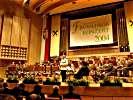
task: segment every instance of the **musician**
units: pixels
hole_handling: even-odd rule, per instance
[[[94,59],[89,61],[89,63],[90,75],[93,79],[95,83],[96,82],[97,83],[101,77],[101,72],[100,74],[101,69],[100,71],[101,67],[101,62],[99,58],[95,57],[94,58]]]
[[[16,67],[18,71],[23,71],[23,65],[20,60],[17,65],[16,63]]]
[[[16,67],[16,66],[15,62],[12,62],[12,65],[11,63],[9,67]]]
[[[60,67],[62,78],[62,82],[65,82],[66,78],[66,67],[68,64],[68,58],[67,60],[66,55],[63,55],[61,56]]]
[[[109,64],[104,66],[105,76],[114,75],[116,73],[116,69],[114,68],[112,63]]]
[[[111,59],[107,58],[105,58],[103,62],[104,62],[103,66],[100,68],[101,72],[101,78],[103,78],[105,76],[116,75],[117,73],[117,68],[115,68],[115,65],[117,64],[114,63],[115,61]]]
[[[80,67],[79,66],[79,62],[77,61],[71,61],[71,67],[74,73],[77,73],[79,71]]]
[[[133,70],[133,59],[132,61],[131,59],[127,61],[127,67],[124,67],[122,71],[123,71],[123,75],[125,76],[129,76],[129,75],[128,71],[131,70]]]
[[[88,67],[89,65],[87,62],[83,61],[81,63],[82,66],[77,73],[77,75],[76,73],[74,77],[78,79],[80,79],[84,76],[88,76],[90,71]]]

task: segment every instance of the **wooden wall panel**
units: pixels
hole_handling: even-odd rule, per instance
[[[29,40],[28,55],[28,63],[31,64],[35,64],[36,62],[40,62],[41,43],[42,29],[42,17],[38,15],[32,15],[30,25],[30,33],[29,37],[30,35]]]
[[[2,15],[0,15],[0,44],[1,42],[1,41],[2,29],[1,30],[2,26]]]
[[[94,99],[92,100],[113,100],[112,97],[94,97]]]
[[[29,33],[30,24],[30,20],[26,18],[21,18],[22,23],[21,21],[22,25],[21,38],[20,42],[21,40],[20,45],[22,47],[28,48],[26,47],[28,47]]]
[[[5,17],[3,21],[4,21],[2,33],[2,39],[1,44],[4,45],[10,45],[11,43],[10,39],[11,33],[12,17],[10,16],[18,16],[22,18],[27,18],[31,19],[30,22],[30,28],[29,32],[30,36],[29,37],[29,41],[26,38],[25,40],[29,42],[28,44],[28,55],[27,59],[28,57],[27,63],[31,64],[35,64],[35,62],[39,62],[40,60],[40,52],[41,38],[42,22],[42,15],[36,15],[36,14],[32,12],[27,9],[24,9],[18,5],[9,1],[5,0],[0,0],[0,14],[5,14]],[[10,60],[5,59],[7,60],[0,60],[0,65],[7,64],[9,64],[13,61],[14,57]],[[25,25],[23,26],[26,28],[28,28],[26,23],[24,22]],[[22,34],[22,38],[20,39],[23,40],[25,36],[23,36],[25,34]],[[27,42],[23,42],[22,45],[25,46]],[[16,62],[18,62],[18,59],[17,61],[15,57]],[[16,27],[17,29],[18,31],[18,26]],[[21,33],[26,33],[22,30],[23,32]],[[15,40],[15,45],[17,44]],[[5,62],[3,63],[1,64],[1,62]],[[27,61],[22,61],[25,62]],[[7,61],[9,62],[6,62]]]
[[[81,87],[76,87],[73,89],[78,88],[78,94],[82,95],[81,96],[81,100],[133,100],[133,96],[132,89],[133,91],[132,87],[127,87],[129,88],[125,87],[87,87],[79,86]],[[51,94],[53,90],[53,86],[51,85],[41,85],[42,89],[42,92],[47,94]],[[62,94],[60,95],[67,93],[68,91],[68,86],[59,86],[59,94]],[[25,90],[29,92],[33,91],[33,89],[35,85],[36,84],[25,84]],[[14,88],[17,84],[18,83],[8,83],[8,85],[10,89]],[[2,84],[1,82],[0,85]],[[82,91],[83,90],[85,91]]]
[[[94,100],[94,97],[85,96],[81,96],[81,100]]]
[[[1,45],[10,45],[11,44],[10,37],[11,39],[12,27],[12,17],[8,16],[4,16],[4,20],[3,25],[2,34]]]
[[[0,76],[1,78],[5,78],[5,73],[6,67],[2,67],[4,66],[0,67]]]
[[[1,30],[2,20],[2,16],[0,14],[0,36],[1,34]]]
[[[12,31],[11,40],[11,44],[12,46],[16,46],[19,47],[20,45],[20,40],[21,26],[21,22],[20,17],[14,16],[13,17],[13,22]]]
[[[0,14],[0,45],[1,43],[2,30],[1,27],[2,29],[2,16]],[[1,54],[1,48],[0,50],[0,56]]]
[[[133,100],[133,97],[113,97],[113,100]]]

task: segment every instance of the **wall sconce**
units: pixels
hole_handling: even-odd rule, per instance
[[[129,25],[132,26],[133,26],[133,21],[131,20],[129,20]]]

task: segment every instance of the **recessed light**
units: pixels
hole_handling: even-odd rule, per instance
[[[72,4],[76,4],[78,2],[74,1],[73,0]]]

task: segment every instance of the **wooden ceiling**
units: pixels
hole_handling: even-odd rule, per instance
[[[47,13],[54,14],[70,11],[79,9],[95,6],[105,4],[117,2],[124,1],[126,0],[11,0],[9,1],[14,1],[18,4],[23,7],[26,7],[37,14],[45,14]]]

